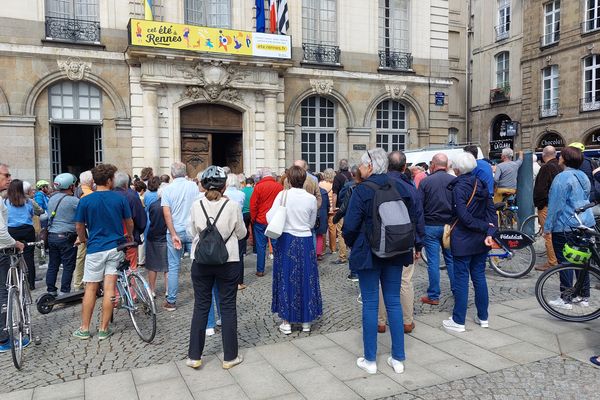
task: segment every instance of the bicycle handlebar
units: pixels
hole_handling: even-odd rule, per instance
[[[597,205],[599,203],[593,202],[582,207],[575,209],[575,213],[579,214]]]

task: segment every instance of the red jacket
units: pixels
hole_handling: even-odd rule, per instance
[[[256,184],[250,200],[250,206],[251,222],[266,225],[267,223],[266,214],[270,209],[278,193],[283,190],[283,186],[272,177],[264,177]]]

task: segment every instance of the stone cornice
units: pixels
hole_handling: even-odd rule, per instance
[[[23,116],[11,115],[9,116],[0,116],[0,126],[11,127],[29,127],[33,128],[35,126],[36,116]]]
[[[117,61],[121,62],[125,60],[125,55],[120,52],[101,51],[86,49],[74,49],[65,47],[43,46],[0,43],[0,54],[6,56],[14,55],[41,56],[58,57],[62,58],[75,57],[83,59],[94,59],[100,61]]]

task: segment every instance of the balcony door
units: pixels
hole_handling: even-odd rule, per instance
[[[83,21],[99,21],[99,9],[98,0],[46,0],[46,17],[57,18],[82,20]]]

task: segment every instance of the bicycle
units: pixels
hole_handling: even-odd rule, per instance
[[[514,194],[505,195],[502,202],[496,203],[494,205],[498,215],[498,225],[500,229],[515,229],[518,225],[518,218],[517,214],[518,210],[518,206],[516,204],[516,198]]]
[[[116,293],[111,299],[115,309],[124,309],[128,311],[131,320],[137,333],[142,340],[149,343],[154,339],[156,332],[156,308],[153,296],[149,285],[145,279],[136,271],[130,271],[130,263],[125,257],[117,268],[118,274],[116,285]],[[117,250],[125,253],[128,249],[139,246],[136,242],[130,242],[118,246]]]
[[[543,227],[540,223],[538,214],[534,214],[529,216],[524,220],[520,226],[519,230],[523,232],[532,232],[531,237],[536,244],[541,238],[543,241]],[[546,254],[546,248],[544,244],[539,250],[535,250],[538,257],[544,257]]]
[[[9,336],[9,340],[11,344],[11,354],[14,366],[20,371],[23,366],[23,349],[25,340],[31,341],[32,337],[31,316],[31,307],[33,303],[31,294],[27,280],[27,267],[22,253],[15,246],[10,248],[0,249],[0,254],[10,256],[10,266],[7,276],[6,285],[8,294],[6,303],[3,307],[6,314],[6,322],[5,329]],[[43,250],[44,242],[41,241],[37,242],[29,242],[25,243],[26,248],[34,246]],[[34,342],[39,345],[39,338],[35,337]]]
[[[551,315],[559,319],[570,322],[586,322],[600,317],[600,296],[592,296],[592,292],[600,281],[600,254],[597,248],[600,236],[596,229],[587,227],[582,222],[578,214],[596,205],[592,203],[583,207],[576,209],[574,217],[580,225],[573,230],[577,246],[588,249],[591,260],[581,264],[561,264],[544,271],[539,277],[536,283],[535,290],[536,299],[543,309]]]

